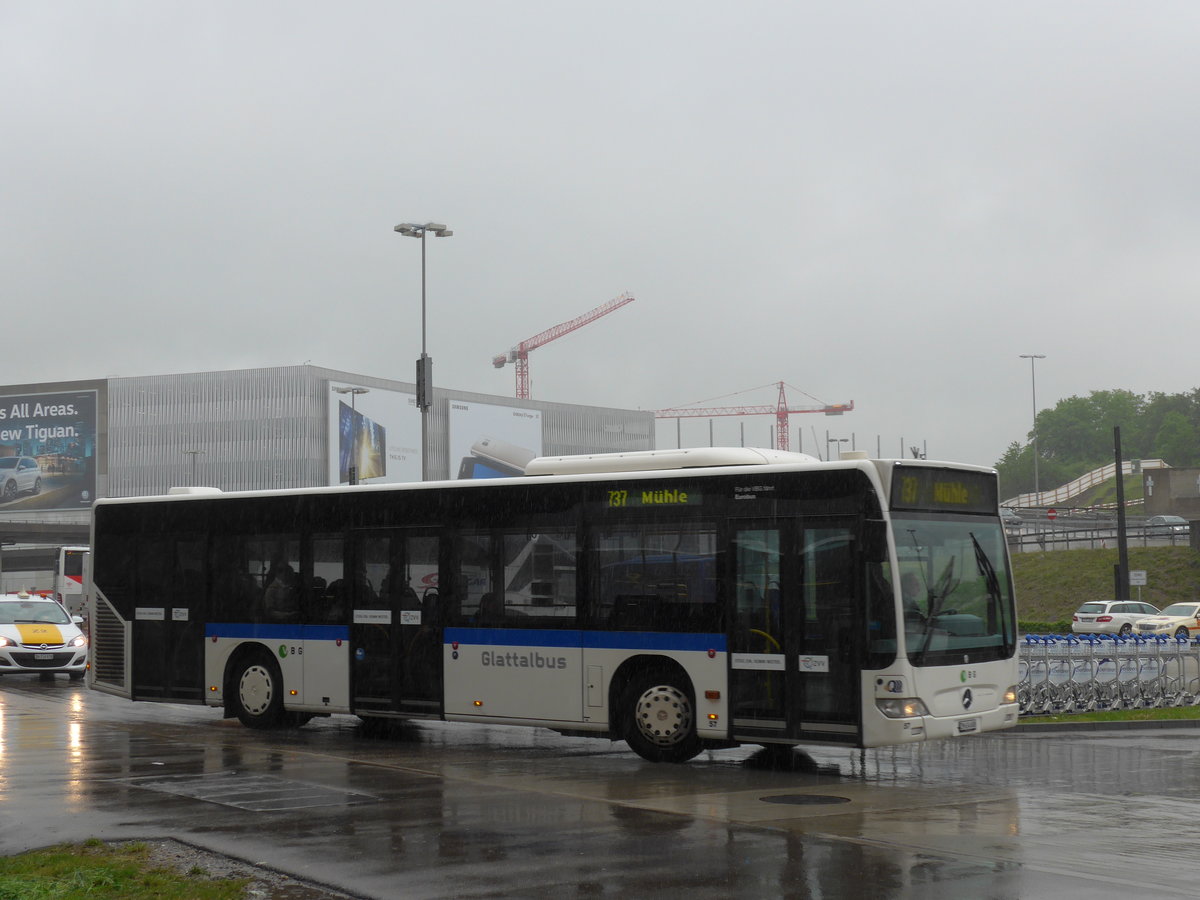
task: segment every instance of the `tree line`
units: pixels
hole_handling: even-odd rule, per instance
[[[1120,427],[1123,459],[1162,459],[1172,466],[1200,466],[1200,387],[1188,393],[1168,394],[1154,392],[1140,395],[1127,391],[1094,391],[1085,397],[1073,396],[1059,401],[1053,408],[1039,410],[1034,423],[1037,437],[1037,481],[1042,491],[1058,487],[1089,471],[1114,461],[1114,427]],[[1024,442],[1013,441],[997,463],[1002,498],[1034,491],[1033,431]]]

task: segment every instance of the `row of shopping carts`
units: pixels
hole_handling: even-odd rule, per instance
[[[1132,636],[1127,638],[1104,635],[1027,635],[1021,648],[1018,698],[1020,715],[1042,715],[1104,710],[1200,705],[1200,639]]]

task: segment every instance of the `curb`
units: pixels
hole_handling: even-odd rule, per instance
[[[1005,729],[1009,733],[1031,734],[1036,733],[1057,733],[1078,731],[1125,730],[1175,729],[1182,728],[1200,728],[1200,719],[1167,719],[1165,720],[1148,720],[1121,722],[1075,722],[1019,723],[1011,729]]]

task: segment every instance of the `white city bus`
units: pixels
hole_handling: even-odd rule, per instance
[[[370,722],[409,718],[528,725],[625,741],[649,761],[685,761],[706,748],[821,742],[867,747],[971,734],[1014,725],[1017,719],[1016,621],[1010,572],[993,470],[925,461],[850,459],[825,462],[803,455],[736,447],[533,459],[524,477],[401,485],[368,485],[226,494],[210,489],[178,489],[168,496],[98,501],[92,522],[92,688],[139,700],[205,703],[258,728],[301,725],[314,715],[353,713]]]
[[[84,601],[84,588],[85,570],[90,548],[79,546],[64,546],[58,548],[56,563],[54,583],[55,599],[72,614],[81,614]]]

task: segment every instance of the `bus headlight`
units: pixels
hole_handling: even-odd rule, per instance
[[[1015,685],[1009,687],[1004,693],[1002,702],[1005,704],[1013,704],[1018,702],[1018,697],[1017,688]]]
[[[917,698],[877,698],[876,702],[877,708],[886,716],[890,718],[900,718],[929,715],[924,702]]]

